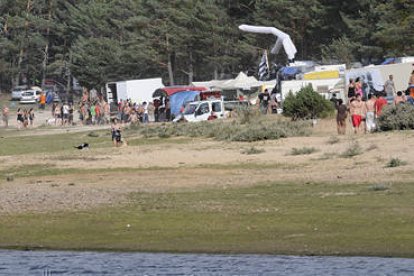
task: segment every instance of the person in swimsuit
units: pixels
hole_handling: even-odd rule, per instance
[[[17,123],[18,129],[21,129],[22,125],[23,127],[24,122],[23,113],[21,109],[19,108],[18,107],[17,114]]]
[[[119,124],[117,119],[114,119],[112,125],[111,124],[111,129],[113,145],[116,147],[120,146],[121,144],[121,127]]]
[[[337,124],[337,131],[339,135],[345,135],[346,133],[346,121],[348,114],[348,107],[344,104],[342,99],[338,99],[336,104],[337,114],[336,118]]]
[[[351,99],[350,106],[350,112],[355,134],[356,134],[361,131],[360,130],[364,112],[364,104],[361,99],[361,95],[357,94],[355,99]]]

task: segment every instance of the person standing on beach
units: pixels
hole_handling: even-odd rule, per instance
[[[24,123],[23,111],[19,108],[18,107],[17,114],[17,126],[19,130],[21,129]]]
[[[383,93],[381,91],[378,95],[378,97],[375,104],[375,113],[377,118],[381,115],[383,107],[387,105],[388,104],[386,99],[383,97]]]
[[[368,100],[365,104],[366,112],[366,128],[367,132],[369,132],[374,131],[376,127],[375,118],[375,113],[376,109],[375,106],[376,102],[376,98],[375,95],[371,94],[368,95]]]
[[[119,124],[117,119],[114,119],[112,124],[111,127],[111,131],[113,144],[116,148],[117,147],[121,145],[121,128],[120,124]]]
[[[39,99],[39,104],[40,104],[39,108],[43,110],[45,109],[46,101],[46,96],[44,92],[42,92]]]
[[[3,105],[2,114],[2,119],[4,123],[5,128],[8,128],[9,114],[9,109],[7,105],[5,105],[4,107]]]
[[[345,135],[346,133],[346,121],[348,114],[348,107],[344,104],[342,99],[338,99],[335,108],[336,106],[337,112],[336,120],[337,122],[337,131],[339,135]]]
[[[354,129],[354,133],[356,134],[360,132],[360,129],[363,117],[364,111],[364,104],[361,99],[361,96],[358,92],[355,99],[351,99],[350,106],[350,110],[351,118]]]
[[[263,93],[259,94],[258,99],[259,97],[260,110],[262,114],[266,115],[268,111],[269,104],[270,98],[270,96],[267,89],[265,89]]]
[[[35,109],[31,108],[30,109],[28,112],[28,118],[29,126],[32,127],[34,126],[34,121],[35,117],[34,110]]]
[[[387,95],[387,96],[391,97],[395,95],[396,91],[395,85],[393,79],[393,75],[389,75],[389,79],[385,82],[384,89]]]

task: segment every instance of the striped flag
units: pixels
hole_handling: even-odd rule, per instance
[[[267,78],[269,74],[269,66],[268,62],[267,51],[265,50],[261,59],[261,61],[259,65],[258,72],[259,80],[263,80]]]

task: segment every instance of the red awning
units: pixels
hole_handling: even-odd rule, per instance
[[[157,89],[153,94],[153,97],[168,96],[170,96],[176,93],[184,91],[206,91],[209,89],[205,87],[189,86],[174,86],[172,87],[166,87]]]

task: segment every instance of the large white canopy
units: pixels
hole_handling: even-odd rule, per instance
[[[277,54],[280,50],[282,46],[283,46],[286,53],[289,59],[292,60],[295,58],[295,54],[297,53],[297,50],[291,39],[289,35],[278,29],[274,27],[255,26],[249,25],[241,25],[240,24],[239,29],[246,32],[259,33],[268,34],[272,34],[277,37],[276,43],[275,44],[271,51],[273,54]]]
[[[223,80],[214,80],[206,82],[194,82],[191,84],[198,86],[204,86],[213,89],[215,88],[225,90],[231,90],[236,89],[249,90],[254,87],[258,87],[262,85],[263,82],[259,81],[254,77],[252,76],[248,76],[244,73],[242,72],[241,71],[235,79]]]

